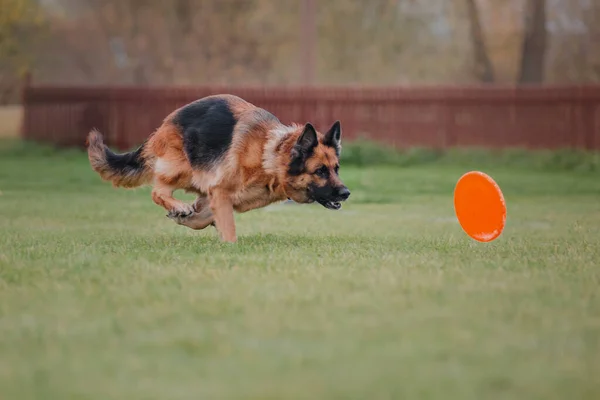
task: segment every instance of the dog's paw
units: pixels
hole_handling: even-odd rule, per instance
[[[175,220],[179,220],[187,218],[193,215],[195,211],[194,210],[193,206],[188,204],[185,204],[181,207],[175,208],[169,211],[167,215],[166,216],[171,219]]]
[[[195,213],[190,214],[186,215],[182,215],[181,213],[169,212],[170,213],[166,216],[177,224],[187,226],[195,215]]]

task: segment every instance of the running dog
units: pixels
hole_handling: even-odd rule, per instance
[[[341,124],[337,120],[326,133],[319,133],[311,123],[284,125],[271,113],[236,96],[224,94],[205,97],[179,108],[165,118],[161,126],[147,138],[137,150],[122,154],[115,154],[103,142],[102,135],[95,129],[90,132],[86,142],[90,164],[103,180],[110,181],[116,187],[130,188],[148,184],[152,185],[152,200],[168,211],[167,216],[178,224],[197,230],[215,225],[222,241],[233,242],[237,241],[234,212],[244,212],[289,199],[299,203],[317,202],[328,209],[338,210],[351,194],[338,175],[341,146]],[[194,204],[188,204],[173,197],[173,192],[179,189],[197,194]]]

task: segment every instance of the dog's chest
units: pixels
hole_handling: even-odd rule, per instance
[[[283,199],[279,192],[270,189],[268,185],[255,185],[247,188],[237,193],[233,197],[234,209],[239,212],[245,212],[254,209],[263,207],[275,202]]]
[[[261,200],[266,200],[271,197],[270,192],[267,186],[263,185],[254,185],[246,188],[238,192],[234,196],[234,205],[241,205],[254,202]]]

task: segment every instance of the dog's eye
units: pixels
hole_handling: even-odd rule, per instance
[[[325,178],[327,177],[329,172],[327,168],[328,167],[323,166],[314,173],[320,177]]]
[[[334,168],[334,170],[336,174],[337,175],[339,171],[339,165],[336,165]]]

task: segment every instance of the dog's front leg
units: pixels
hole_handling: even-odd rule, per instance
[[[230,194],[228,192],[217,189],[211,190],[210,199],[210,205],[216,226],[216,227],[220,234],[222,240],[228,242],[233,243],[237,240],[233,209],[233,205]]]

